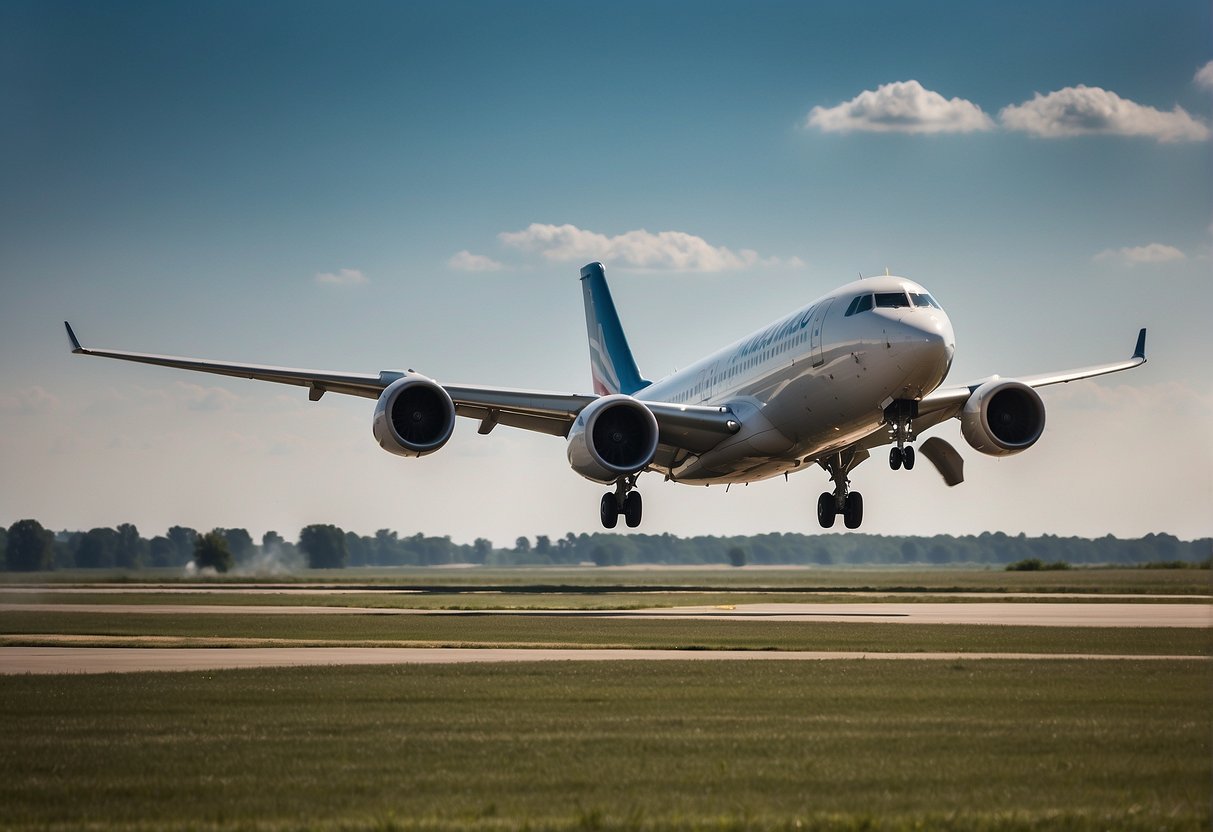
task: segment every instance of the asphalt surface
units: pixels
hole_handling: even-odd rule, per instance
[[[575,661],[799,661],[858,660],[968,661],[993,659],[1012,660],[1181,660],[1210,661],[1210,657],[1068,654],[966,653],[885,653],[777,651],[701,651],[615,649],[420,648],[355,648],[327,647],[281,648],[186,648],[38,647],[0,647],[0,675],[210,670],[244,668],[352,665],[385,665]]]
[[[908,603],[862,603],[751,604],[630,610],[501,610],[467,611],[360,607],[173,604],[82,604],[64,603],[0,604],[0,613],[6,612],[207,615],[428,615],[483,616],[515,615],[612,619],[860,622],[1069,627],[1162,627],[1195,628],[1213,627],[1213,605],[1185,603],[1047,603],[1027,602],[1005,603],[982,602]]]

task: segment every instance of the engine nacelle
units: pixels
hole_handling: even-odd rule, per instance
[[[651,463],[657,450],[659,429],[655,416],[644,404],[629,396],[617,394],[598,398],[580,412],[569,433],[568,458],[571,467],[585,478],[602,483],[613,483],[621,477],[639,472]]]
[[[971,447],[987,455],[1006,456],[1020,452],[1032,446],[1042,435],[1045,422],[1045,407],[1034,389],[1019,381],[998,379],[985,382],[974,391],[966,402],[960,416],[963,436]]]
[[[438,450],[446,444],[453,432],[456,414],[454,404],[445,389],[431,379],[415,374],[409,374],[393,382],[384,389],[377,402],[373,420],[373,434],[383,449],[399,456],[420,457]]]

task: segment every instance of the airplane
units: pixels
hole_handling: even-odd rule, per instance
[[[642,377],[623,331],[601,262],[580,269],[594,394],[590,395],[440,383],[413,370],[358,374],[296,369],[120,351],[85,348],[65,321],[73,353],[306,387],[312,402],[330,392],[376,399],[371,431],[383,450],[403,457],[422,457],[440,450],[451,438],[457,416],[475,419],[483,436],[502,425],[566,438],[568,463],[577,474],[613,488],[599,502],[601,525],[614,529],[621,515],[630,529],[641,524],[643,505],[636,481],[644,472],[655,472],[672,482],[690,485],[750,483],[819,466],[834,485],[818,497],[817,516],[821,528],[832,528],[840,514],[847,529],[860,528],[864,509],[861,493],[850,489],[849,474],[877,448],[888,445],[891,469],[913,469],[917,435],[951,418],[959,419],[963,438],[975,451],[994,456],[1016,455],[1032,446],[1044,432],[1045,408],[1036,388],[1135,368],[1145,362],[1146,328],[1139,331],[1133,356],[1123,361],[1014,379],[994,376],[959,385],[942,386],[956,353],[952,324],[941,305],[920,283],[890,275],[854,280],[655,383]],[[963,459],[947,441],[932,436],[919,448],[951,487],[963,481]]]

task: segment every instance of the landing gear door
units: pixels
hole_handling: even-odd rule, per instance
[[[822,336],[825,318],[834,301],[832,298],[823,302],[814,314],[810,324],[810,344],[812,359],[812,367],[823,365],[824,360],[822,345],[823,341]]]

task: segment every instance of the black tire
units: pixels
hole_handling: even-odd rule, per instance
[[[817,508],[817,512],[819,523],[822,528],[830,529],[834,526],[836,515],[834,496],[828,492],[823,492],[819,497]]]
[[[851,492],[846,499],[844,515],[844,523],[847,529],[858,529],[862,523],[863,515],[863,502],[861,494],[857,492]]]
[[[903,461],[904,467],[907,471],[913,469],[915,462],[915,452],[913,446],[906,446],[903,451]]]
[[[623,512],[627,527],[631,528],[635,528],[640,525],[642,518],[643,501],[640,493],[635,491],[630,491],[627,495],[624,501]]]
[[[611,529],[615,528],[618,522],[619,510],[618,503],[613,492],[609,492],[603,495],[600,504],[600,516],[601,522],[604,528]]]
[[[903,453],[901,448],[894,447],[890,449],[889,460],[891,470],[896,470],[900,469],[903,463]]]

